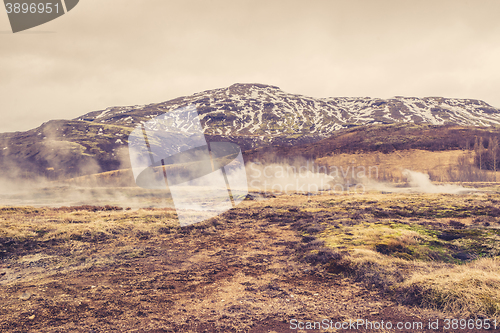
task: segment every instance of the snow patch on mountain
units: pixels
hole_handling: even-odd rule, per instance
[[[281,137],[307,135],[325,137],[340,129],[356,125],[398,123],[402,122],[417,123],[427,123],[437,125],[452,124],[468,126],[500,126],[500,111],[485,102],[477,100],[435,97],[418,98],[397,96],[392,99],[340,97],[315,98],[283,92],[278,87],[260,84],[234,84],[229,87],[205,91],[188,96],[180,97],[170,101],[140,106],[120,107],[112,107],[105,110],[88,113],[77,120],[98,121],[104,123],[132,127],[151,118],[187,105],[193,105],[197,108],[205,134],[212,135],[260,137]]]

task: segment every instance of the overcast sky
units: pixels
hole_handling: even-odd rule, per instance
[[[68,119],[110,106],[144,104],[163,101],[209,89],[225,87],[235,83],[261,83],[275,85],[287,92],[316,97],[363,96],[387,98],[397,95],[421,97],[434,96],[481,99],[500,109],[500,1],[403,1],[363,1],[227,0],[223,1],[205,0],[82,0],[73,10],[56,20],[23,32],[12,34],[6,12],[0,15],[0,132],[27,130],[51,119]]]

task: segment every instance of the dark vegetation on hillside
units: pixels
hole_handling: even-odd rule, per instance
[[[278,146],[265,147],[245,152],[246,161],[257,161],[267,163],[284,163],[293,164],[300,160],[313,160],[325,157],[331,157],[338,154],[379,153],[388,154],[399,151],[410,150],[421,150],[433,152],[455,151],[459,150],[464,151],[464,155],[459,156],[457,161],[438,170],[426,170],[432,181],[457,181],[461,182],[494,181],[498,180],[494,173],[488,171],[498,171],[500,167],[500,150],[498,140],[500,136],[500,129],[493,127],[467,127],[452,125],[439,126],[435,125],[420,125],[404,123],[400,124],[360,126],[343,130],[328,138],[315,142],[294,147]],[[398,181],[401,176],[394,175],[384,167],[380,179],[386,181]],[[376,161],[382,161],[378,155]]]
[[[493,167],[490,162],[486,162],[488,147],[491,140],[500,137],[500,129],[491,127],[467,127],[452,125],[419,125],[404,123],[406,124],[376,125],[360,126],[338,131],[338,133],[328,138],[298,147],[280,147],[276,146],[260,148],[246,152],[247,160],[264,160],[268,162],[276,162],[284,157],[301,156],[309,159],[313,159],[335,154],[344,153],[375,152],[390,153],[398,150],[417,149],[432,151],[461,150],[473,150],[477,141],[477,147],[482,144],[483,149],[478,148],[486,159],[482,163],[483,168]]]
[[[474,147],[475,158],[474,159],[475,165],[481,170],[490,170],[495,171],[499,170],[500,163],[499,144],[497,136],[490,136],[486,142],[485,138],[482,136],[476,137]]]

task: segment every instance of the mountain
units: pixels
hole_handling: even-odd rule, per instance
[[[327,136],[339,129],[355,125],[376,124],[385,124],[401,122],[428,123],[435,125],[452,124],[470,126],[500,126],[500,111],[483,101],[468,99],[455,99],[436,97],[415,98],[411,97],[396,97],[392,99],[336,97],[330,98],[314,98],[286,93],[274,86],[258,84],[235,84],[227,88],[211,90],[160,103],[141,106],[115,107],[89,113],[75,120],[132,127],[139,122],[186,105],[192,104],[197,106],[206,135],[237,136],[263,136],[273,137],[305,135]]]
[[[159,115],[190,104],[196,106],[208,141],[229,141],[237,143],[245,150],[271,146],[294,146],[316,142],[331,136],[341,129],[364,125],[407,123],[442,125],[483,126],[500,126],[500,110],[482,101],[469,99],[456,99],[436,97],[415,98],[411,97],[396,97],[391,99],[338,97],[324,98],[314,98],[287,93],[274,86],[259,84],[234,84],[229,87],[206,91],[160,103],[139,106],[111,107],[104,110],[94,111],[72,120],[52,120],[35,129],[24,132],[0,134],[0,165],[5,174],[7,169],[26,176],[36,174],[52,178],[73,176],[128,167],[127,137],[135,126]]]

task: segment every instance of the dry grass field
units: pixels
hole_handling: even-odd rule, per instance
[[[500,194],[482,192],[460,195],[428,194],[384,194],[372,192],[363,194],[315,195],[264,195],[253,193],[236,208],[202,223],[180,228],[173,210],[168,208],[124,209],[112,206],[81,206],[56,208],[0,207],[0,332],[291,332],[290,320],[306,321],[363,319],[399,322],[424,322],[441,318],[500,319],[500,244]],[[406,332],[427,332],[425,328]]]
[[[346,153],[337,154],[330,156],[319,158],[314,162],[321,165],[343,166],[345,171],[348,166],[355,167],[364,166],[367,170],[371,166],[376,166],[378,170],[378,174],[372,172],[371,176],[376,177],[380,180],[388,180],[396,182],[402,182],[405,178],[401,170],[408,169],[415,171],[438,175],[437,181],[451,181],[447,175],[449,169],[456,170],[459,157],[471,155],[468,151],[456,150],[440,151],[434,152],[422,150],[406,150],[396,151],[391,153],[371,152],[350,154]]]

